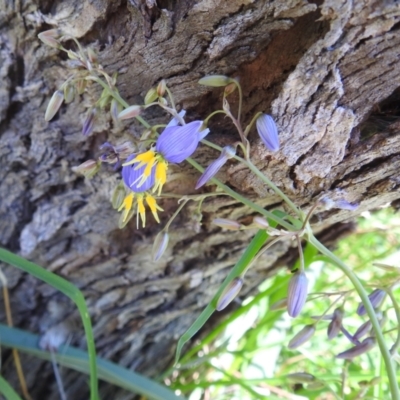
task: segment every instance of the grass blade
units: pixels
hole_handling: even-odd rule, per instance
[[[173,391],[143,376],[97,356],[96,362],[98,367],[98,372],[99,378],[125,389],[149,398],[155,400],[184,400],[184,398],[176,395]],[[11,328],[5,325],[0,324],[0,335],[1,345],[8,347],[15,348],[19,350],[36,356],[43,359],[51,361],[51,353],[43,350],[38,347],[39,338],[38,336],[16,328]],[[61,365],[87,374],[89,371],[88,354],[82,350],[69,346],[61,346],[56,354],[54,354],[56,361]],[[18,397],[9,399],[13,400],[22,400]],[[2,387],[0,384],[0,392]]]
[[[0,375],[0,393],[4,395],[6,399],[7,400],[22,400],[19,396],[15,391],[4,378]]]
[[[92,328],[90,317],[83,294],[71,283],[34,263],[27,260],[4,249],[0,248],[0,260],[18,268],[43,281],[62,292],[72,300],[76,305],[80,313],[84,327],[88,350],[89,357],[90,373],[91,400],[97,400],[98,398],[97,365],[96,367],[96,353]]]

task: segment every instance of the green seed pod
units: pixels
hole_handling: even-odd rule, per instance
[[[300,373],[293,373],[286,376],[286,378],[290,381],[294,383],[310,383],[315,382],[317,378],[313,375],[308,373],[302,372],[298,372]]]
[[[158,97],[157,90],[156,88],[151,88],[147,93],[144,100],[144,104],[147,105],[152,103],[156,101]]]
[[[51,99],[50,100],[45,113],[45,121],[49,121],[53,118],[60,108],[64,100],[64,95],[61,91],[57,90],[53,95]]]
[[[222,75],[210,75],[200,79],[198,82],[201,85],[213,87],[222,87],[227,86],[230,82],[231,84],[231,79],[226,76]]]

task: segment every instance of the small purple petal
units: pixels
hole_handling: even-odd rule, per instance
[[[141,193],[146,191],[150,189],[154,185],[155,181],[155,168],[153,167],[150,175],[143,184],[138,187],[145,169],[146,165],[143,166],[135,170],[135,169],[139,163],[135,163],[130,165],[124,166],[122,169],[122,177],[125,184],[129,189],[136,193]],[[132,155],[127,158],[127,162],[133,159],[136,155]]]
[[[167,125],[165,129],[168,128],[176,126],[178,126],[180,122],[178,118],[173,118]],[[182,119],[185,116],[186,112],[186,110],[181,110],[178,114]]]
[[[166,128],[160,135],[156,144],[156,149],[168,162],[175,163],[180,163],[192,155],[198,146],[199,140],[198,131],[202,125],[202,121],[194,121],[183,126],[173,127]]]
[[[217,173],[226,162],[235,155],[235,149],[231,146],[226,146],[222,151],[219,157],[210,164],[203,173],[199,179],[196,185],[195,189],[197,190],[215,176]]]
[[[262,114],[259,118],[257,118],[256,124],[258,133],[263,142],[268,149],[272,151],[279,151],[279,143],[278,132],[277,127],[272,117],[266,114]]]
[[[384,290],[380,289],[375,289],[368,297],[374,309],[375,309],[379,308],[386,296],[386,292]],[[366,310],[364,305],[362,304],[364,303],[360,303],[357,309],[357,313],[360,317],[366,314]]]
[[[345,359],[352,359],[355,357],[365,353],[375,346],[376,342],[374,338],[370,337],[369,337],[359,344],[337,355],[336,358]]]
[[[289,283],[288,294],[287,299],[288,313],[292,318],[297,317],[300,313],[306,301],[308,292],[308,280],[304,272],[296,273],[291,277]]]
[[[338,201],[337,199],[335,206],[340,209],[352,211],[356,210],[359,206],[359,203],[351,203],[343,199],[339,199]]]

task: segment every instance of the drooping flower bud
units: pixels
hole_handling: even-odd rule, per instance
[[[61,31],[58,29],[51,29],[46,31],[45,31],[38,34],[38,38],[45,44],[51,47],[55,48],[59,48],[61,47],[60,43],[58,39],[59,39],[61,35]]]
[[[75,85],[76,85],[76,88],[79,95],[82,95],[84,92],[87,85],[87,81],[83,79],[79,80],[78,80]]]
[[[273,119],[270,115],[265,114],[261,114],[256,121],[256,125],[258,133],[261,139],[267,148],[272,151],[278,151],[280,146],[279,147],[279,143],[278,132],[277,127]]]
[[[121,205],[122,205],[126,195],[126,191],[122,183],[121,183],[114,189],[111,200],[112,206],[115,209],[119,209]]]
[[[300,313],[305,304],[307,298],[308,290],[308,280],[304,272],[297,272],[293,274],[289,282],[288,293],[288,298],[287,302],[288,308],[288,313],[292,318],[297,317]]]
[[[262,217],[256,216],[258,217],[254,217],[253,222],[253,224],[257,226],[258,228],[262,229],[266,229],[270,228],[270,226],[267,220]]]
[[[322,205],[325,210],[330,210],[334,208],[352,211],[356,210],[359,206],[359,203],[351,203],[346,200],[342,198],[337,199],[335,200],[328,195],[324,195],[323,197],[319,199],[320,204]]]
[[[227,219],[221,218],[217,218],[212,221],[213,223],[214,224],[222,228],[230,230],[240,230],[241,226],[242,225],[238,222],[234,220]]]
[[[369,337],[359,344],[337,355],[336,358],[345,359],[351,359],[367,352],[372,348],[375,346],[376,342],[375,338]]]
[[[64,100],[64,95],[61,91],[57,90],[58,91],[55,91],[51,99],[50,100],[45,113],[45,121],[50,121],[54,116],[60,108]]]
[[[85,119],[84,124],[83,122],[82,133],[83,135],[87,136],[91,133],[92,133],[94,126],[94,122],[96,114],[96,108],[90,108],[88,112]]]
[[[202,78],[197,82],[201,85],[213,87],[222,87],[227,85],[231,83],[231,79],[226,76],[222,75],[210,75]]]
[[[98,57],[95,51],[90,46],[87,50],[88,57],[91,63],[96,64],[98,60]]]
[[[343,309],[341,308],[336,308],[333,314],[333,318],[328,326],[327,335],[328,335],[328,339],[331,340],[337,336],[341,330],[343,317]]]
[[[386,292],[384,290],[380,289],[375,289],[368,297],[371,304],[374,309],[378,309],[382,304],[386,296]],[[364,303],[360,303],[357,309],[357,313],[360,317],[366,314],[366,310],[364,305],[362,304]]]
[[[153,261],[157,261],[161,258],[168,246],[169,239],[169,235],[168,232],[162,231],[157,234],[157,235],[154,242],[152,250],[152,257]]]
[[[64,86],[64,99],[66,104],[68,104],[72,102],[74,100],[76,91],[75,86],[68,84]]]
[[[136,117],[140,115],[142,107],[138,105],[133,105],[125,109],[118,114],[118,118],[121,120],[124,120]]]
[[[144,99],[144,104],[147,105],[152,103],[157,100],[158,97],[157,90],[156,88],[151,88],[146,94],[145,98]]]
[[[314,334],[316,330],[315,325],[306,325],[303,329],[298,332],[290,341],[288,345],[288,349],[293,349],[297,348],[309,340]]]
[[[305,372],[297,372],[299,373],[294,373],[286,375],[286,377],[290,382],[297,383],[311,383],[315,381],[316,381],[317,378],[313,375]]]
[[[119,104],[117,100],[113,99],[111,100],[110,109],[110,113],[114,121],[118,121],[118,116],[122,109],[121,105]]]
[[[78,166],[72,167],[72,170],[83,175],[87,178],[91,178],[92,177],[99,171],[101,163],[95,160],[88,160]]]
[[[271,311],[275,311],[282,310],[286,308],[287,308],[287,298],[286,298],[279,300],[270,305],[269,310]]]
[[[354,334],[353,337],[355,340],[359,340],[369,332],[372,327],[372,324],[370,320],[368,320],[359,327]]]
[[[224,92],[224,96],[227,96],[231,94],[237,89],[237,85],[236,84],[232,82],[233,83],[230,83],[225,87]]]
[[[221,168],[227,161],[229,159],[235,156],[236,152],[235,148],[231,146],[227,146],[222,149],[220,156],[209,165],[203,173],[197,182],[195,189],[198,189],[205,184],[214,177]]]
[[[157,94],[159,97],[163,97],[166,91],[166,82],[163,78],[163,80],[161,80],[157,87]]]
[[[219,298],[217,302],[216,309],[218,311],[220,311],[226,308],[236,297],[240,291],[242,287],[244,282],[241,278],[234,278],[227,286]]]
[[[325,383],[322,381],[317,381],[312,383],[311,383],[306,386],[306,389],[310,391],[318,391],[326,387]]]

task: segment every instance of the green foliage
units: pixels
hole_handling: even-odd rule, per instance
[[[345,275],[319,256],[313,246],[307,245],[304,254],[308,277],[313,281],[313,287],[302,315],[296,319],[290,319],[285,311],[270,311],[269,306],[279,300],[286,297],[289,275],[284,271],[260,285],[258,294],[247,300],[213,331],[199,342],[183,356],[177,373],[172,372],[171,386],[194,399],[201,399],[204,393],[216,400],[228,398],[233,399],[286,398],[294,393],[305,399],[382,399],[391,397],[385,367],[378,348],[356,358],[352,362],[336,359],[336,355],[351,346],[342,335],[329,341],[327,337],[328,320],[318,322],[315,337],[297,350],[288,350],[287,345],[292,336],[305,325],[313,322],[312,317],[321,315],[336,301],[328,313],[344,302],[344,325],[352,334],[367,319],[356,314],[359,299]],[[393,266],[397,264],[400,239],[400,217],[390,209],[384,209],[374,214],[366,213],[359,219],[357,231],[340,242],[335,252],[340,258],[352,265],[371,293],[374,288],[392,284],[399,280],[399,272],[375,267],[374,262],[386,263]],[[388,321],[385,326],[385,339],[388,343],[395,343],[398,324],[391,302],[387,299],[383,308],[388,314]],[[314,383],[294,382],[288,375],[305,371],[315,377]],[[400,290],[394,290],[394,298],[400,302]]]

